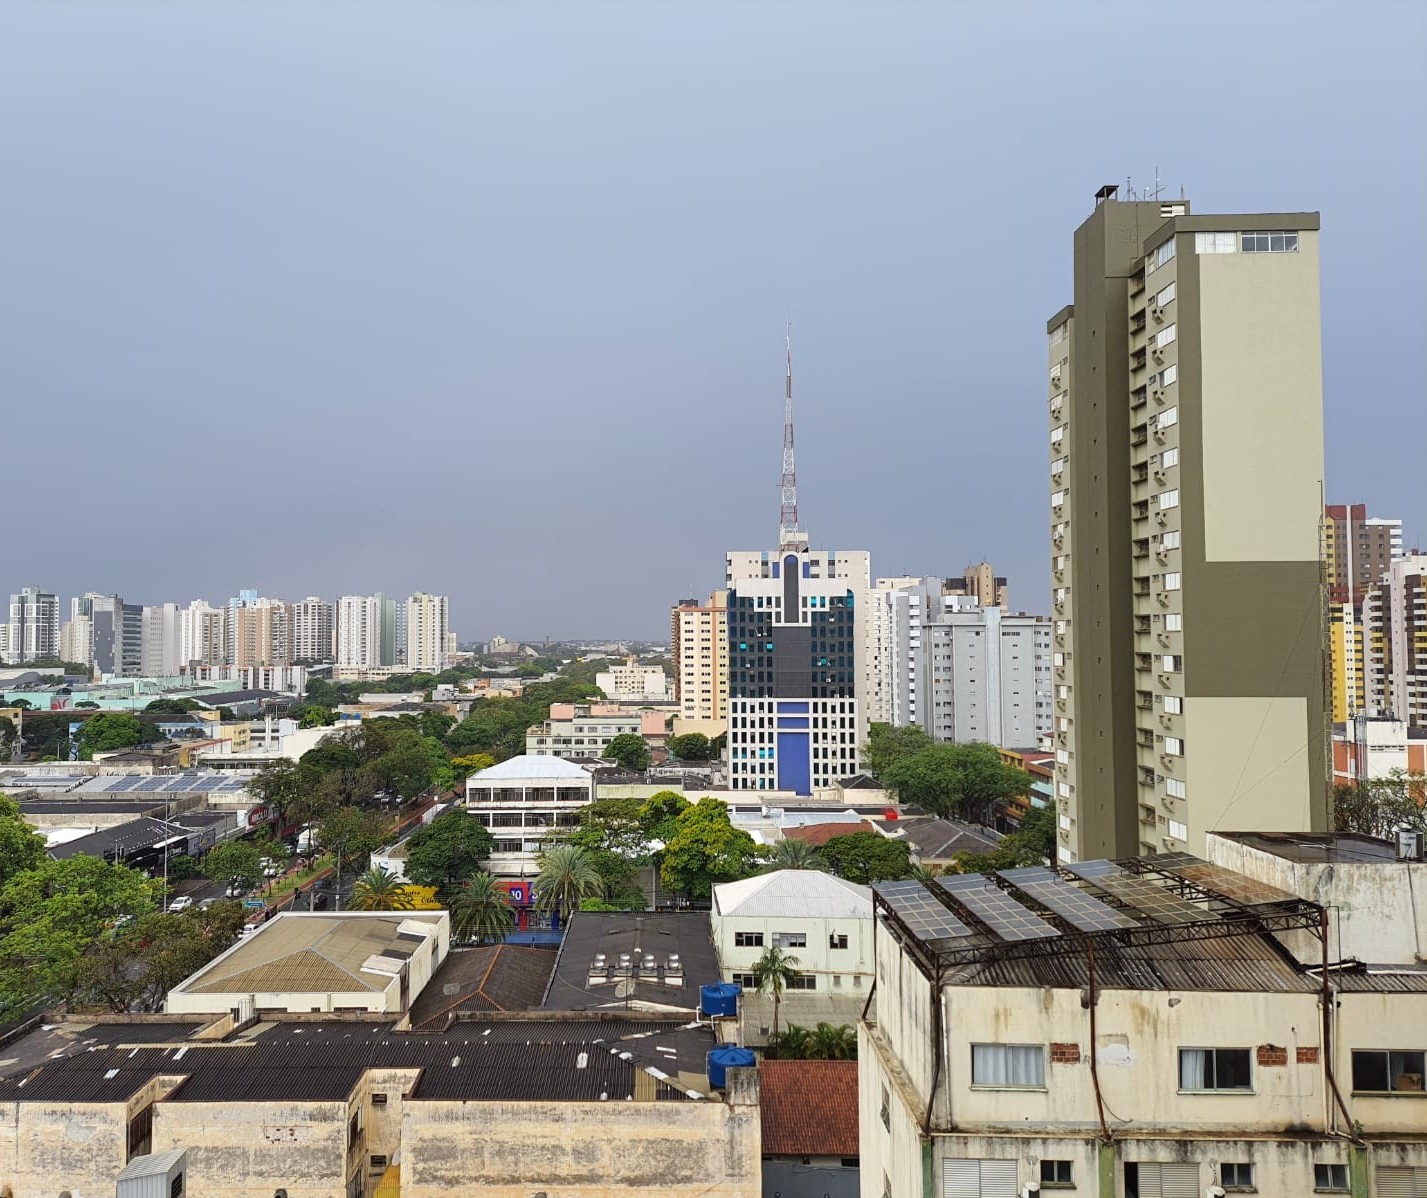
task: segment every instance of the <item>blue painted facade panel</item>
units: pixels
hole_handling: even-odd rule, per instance
[[[800,795],[811,795],[811,779],[810,733],[806,732],[788,732],[778,731],[777,736],[777,789],[791,791]]]

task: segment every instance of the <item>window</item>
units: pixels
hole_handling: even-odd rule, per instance
[[[1184,1091],[1204,1091],[1227,1090],[1247,1092],[1251,1090],[1250,1051],[1246,1048],[1226,1048],[1210,1049],[1180,1048],[1179,1053],[1180,1089]]]
[[[1177,571],[1172,572],[1166,572],[1163,577],[1163,589],[1166,591],[1172,591],[1181,589],[1181,573]]]
[[[1186,784],[1182,779],[1165,778],[1165,787],[1166,793],[1172,797],[1181,798],[1187,798],[1187,789]]]
[[[1183,705],[1180,696],[1166,695],[1163,700],[1163,709],[1166,714],[1182,714]]]
[[[1044,1088],[1044,1048],[1040,1045],[972,1044],[972,1086]]]
[[[816,975],[808,974],[798,974],[787,980],[787,990],[813,991],[817,989],[817,980]]]
[[[848,949],[848,934],[834,933],[829,935],[829,949]]]
[[[1050,1160],[1042,1159],[1040,1163],[1040,1179],[1042,1186],[1061,1187],[1073,1187],[1072,1160]]]
[[[1179,548],[1181,543],[1180,539],[1181,533],[1177,530],[1171,530],[1162,534],[1160,540],[1161,548],[1167,550]],[[1177,459],[1177,451],[1174,451],[1176,461]]]
[[[1155,334],[1154,345],[1158,348],[1164,347],[1174,342],[1177,337],[1176,325],[1172,324]]]
[[[1227,1162],[1220,1165],[1219,1185],[1228,1190],[1249,1191],[1254,1190],[1254,1173],[1252,1163],[1236,1162]]]
[[[1177,364],[1170,364],[1164,368],[1159,377],[1159,382],[1161,386],[1167,386],[1177,381]]]
[[[1175,255],[1175,244],[1173,236],[1150,252],[1145,273],[1151,273],[1171,260]]]
[[[1155,305],[1162,307],[1173,301],[1176,295],[1176,284],[1172,282],[1168,285],[1159,291],[1155,297]]]
[[[1272,231],[1270,232],[1243,232],[1240,238],[1242,253],[1288,252],[1298,252],[1298,233],[1287,231]]]
[[[383,1154],[371,1154],[369,1160],[369,1168],[374,1171],[383,1170],[388,1166],[388,1157]]]
[[[180,1172],[174,1176],[170,1186],[170,1198],[182,1198],[185,1192],[184,1183],[184,1174]]]
[[[1197,1195],[1201,1193],[1198,1163],[1142,1163],[1133,1162],[1125,1164],[1125,1198],[1161,1198],[1165,1195]]]
[[[1160,510],[1166,510],[1174,508],[1179,505],[1179,493],[1177,488],[1161,492],[1158,497],[1158,505]]]
[[[1424,1052],[1408,1050],[1355,1050],[1352,1054],[1352,1072],[1353,1090],[1358,1092],[1397,1093],[1422,1093],[1424,1089]]]
[[[739,932],[735,931],[735,947],[762,947],[764,942],[763,932]]]
[[[386,1105],[388,1100],[387,1094],[383,1093],[372,1093],[371,1098],[372,1104],[376,1106]]]
[[[1174,737],[1166,737],[1164,741],[1165,753],[1171,756],[1183,756],[1183,751],[1184,743],[1182,739]]]
[[[808,945],[806,933],[774,932],[773,937],[773,946],[779,948],[804,948]],[[761,936],[758,943],[762,943]]]
[[[1156,419],[1156,429],[1162,429],[1171,427],[1177,423],[1178,418],[1177,407],[1171,407],[1157,414]]]
[[[1315,1163],[1314,1168],[1314,1187],[1316,1191],[1339,1192],[1349,1192],[1349,1186],[1347,1164],[1329,1164]]]
[[[880,1119],[885,1129],[890,1130],[890,1092],[887,1086],[884,1084],[881,1088],[881,1098]]]
[[[1167,673],[1177,673],[1181,671],[1182,667],[1182,655],[1162,655],[1162,670]]]
[[[1164,618],[1164,627],[1166,632],[1175,632],[1182,631],[1182,613],[1167,613]],[[1178,535],[1176,532],[1176,546]]]
[[[1216,254],[1233,253],[1237,251],[1237,236],[1232,232],[1195,233],[1195,248],[1196,254]]]
[[[1052,493],[1051,498],[1052,507],[1058,507],[1063,504],[1066,494],[1066,490],[1059,490]]]
[[[1168,833],[1170,837],[1187,842],[1187,825],[1182,822],[1171,819],[1167,821],[1168,823]]]
[[[943,1185],[942,1192],[943,1198],[1015,1198],[1019,1193],[1016,1160],[956,1159],[944,1158],[942,1162]]]

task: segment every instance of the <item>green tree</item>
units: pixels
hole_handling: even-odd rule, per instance
[[[875,881],[902,878],[906,876],[910,863],[910,850],[906,842],[887,838],[874,831],[861,831],[830,838],[822,847],[822,853],[833,873],[849,881],[864,885]]]
[[[603,756],[612,760],[622,769],[642,772],[648,768],[651,758],[649,746],[642,736],[632,733],[626,733],[615,736],[603,751]]]
[[[148,714],[185,714],[201,709],[201,705],[192,699],[183,699],[162,698],[151,701],[143,710]]]
[[[534,884],[539,909],[554,912],[561,917],[562,926],[569,914],[577,909],[584,898],[598,895],[602,884],[600,876],[585,850],[574,844],[554,844],[545,848],[537,860],[539,871]]]
[[[390,821],[379,813],[348,806],[333,809],[318,822],[315,829],[317,843],[324,851],[333,853],[339,860],[341,868],[349,869],[356,863],[366,861],[374,851],[384,844],[390,832]]]
[[[672,755],[682,761],[707,761],[710,757],[710,740],[704,734],[695,732],[679,736],[670,737],[667,741],[667,748]]]
[[[721,759],[725,752],[727,745],[727,734],[725,731],[710,739],[710,760],[716,760]]]
[[[78,739],[81,760],[91,760],[94,753],[115,750],[133,746],[142,742],[146,734],[145,727],[138,717],[128,712],[114,711],[104,711],[88,718],[78,733]]]
[[[462,883],[452,900],[450,906],[453,931],[459,939],[484,943],[502,940],[511,928],[514,914],[507,893],[498,887],[494,878],[489,873],[479,872]]]
[[[0,1021],[41,1002],[66,999],[74,990],[79,963],[120,919],[135,919],[154,909],[154,886],[142,873],[81,853],[63,860],[46,860],[36,867],[13,874],[0,890]]]
[[[34,705],[31,701],[21,698],[17,698],[7,702],[6,706],[22,711],[28,711],[33,709]]]
[[[24,822],[17,803],[7,796],[0,795],[0,888],[19,873],[39,867],[46,859],[45,839]]]
[[[449,762],[455,783],[463,782],[468,778],[496,764],[495,758],[487,753],[476,753],[453,757]]]
[[[799,1024],[790,1022],[775,1038],[770,1037],[768,1047],[772,1056],[781,1060],[805,1060],[811,1058],[812,1033],[809,1029]]]
[[[919,806],[938,815],[956,815],[980,823],[990,823],[997,808],[1016,796],[1026,794],[1030,780],[1023,770],[1004,764],[995,746],[979,742],[962,744],[933,744],[911,755],[898,758],[881,773],[881,782],[897,793],[900,802]]]
[[[299,803],[312,781],[311,773],[294,761],[282,759],[260,768],[247,783],[249,794],[260,803],[276,809],[288,815]]]
[[[785,838],[774,845],[768,859],[768,870],[824,870],[828,868],[826,861],[816,847],[805,841],[795,838]]]
[[[867,770],[880,779],[886,769],[902,759],[913,756],[936,742],[918,726],[896,727],[888,723],[874,722],[869,725],[869,738],[862,751],[862,763]]]
[[[290,717],[297,719],[300,728],[307,729],[333,725],[336,721],[336,714],[333,710],[318,703],[310,703],[296,708],[289,712]]]
[[[203,869],[206,876],[215,881],[237,881],[247,889],[253,886],[262,878],[261,852],[257,844],[251,840],[241,839],[226,842],[211,849],[204,858]]]
[[[1389,839],[1399,830],[1427,831],[1427,776],[1396,769],[1385,778],[1362,780],[1354,784],[1341,784],[1334,788],[1334,830],[1341,833],[1354,833]]]
[[[362,764],[362,760],[345,735],[339,732],[325,737],[316,745],[301,756],[299,764],[310,769],[318,777],[340,770],[355,770]]]
[[[475,753],[489,754],[499,761],[524,753],[526,732],[539,716],[536,710],[523,699],[496,697],[477,700],[468,716],[447,734],[446,745],[453,753],[464,756]]]
[[[1054,862],[1056,855],[1056,808],[1054,802],[1042,807],[1032,807],[1017,830],[1002,837],[993,850],[985,854],[958,853],[955,858],[956,871],[963,873],[984,873]]]
[[[752,971],[757,992],[772,998],[774,1007],[772,1043],[777,1044],[779,1037],[779,1018],[781,1001],[785,990],[791,987],[798,976],[798,958],[775,946],[767,947],[753,965]]]
[[[706,797],[690,807],[675,819],[671,837],[666,843],[660,869],[662,881],[670,890],[684,892],[696,898],[708,898],[713,884],[745,878],[756,870],[758,863],[757,847],[748,833],[732,826],[726,804],[713,797]]]
[[[98,710],[101,706],[96,702],[88,700],[84,700],[74,704],[75,710]]]
[[[826,1060],[855,1060],[857,1056],[857,1034],[850,1025],[833,1025],[827,1022],[820,1021],[811,1035],[809,1049],[811,1059]]]
[[[404,883],[398,880],[397,876],[384,868],[373,868],[361,874],[354,885],[350,900],[350,909],[361,911],[400,911],[413,909],[413,902]]]
[[[640,826],[648,837],[666,844],[676,831],[676,821],[693,805],[680,792],[665,789],[657,792],[645,801],[639,811]]]
[[[476,876],[493,849],[494,842],[490,832],[467,810],[457,807],[445,812],[412,835],[407,844],[406,876],[415,884],[433,886],[444,895]]]

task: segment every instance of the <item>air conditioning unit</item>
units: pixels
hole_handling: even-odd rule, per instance
[[[1159,718],[1162,726],[1167,729],[1172,729],[1173,725],[1172,719],[1170,715],[1162,713]]]
[[[1165,392],[1163,388],[1155,388],[1150,393],[1151,398],[1158,404],[1163,404],[1165,401]]]
[[[1161,482],[1165,481],[1167,477],[1165,470],[1161,469],[1157,469],[1153,471],[1153,476],[1156,481]]]
[[[1163,351],[1160,347],[1156,346],[1151,351],[1150,355],[1156,363],[1163,363],[1164,359]]]
[[[1157,443],[1163,444],[1166,439],[1166,434],[1161,428],[1156,427],[1153,432],[1153,437]]]
[[[1155,555],[1158,560],[1163,563],[1167,563],[1168,559],[1168,551],[1162,548],[1155,550]]]
[[[1161,606],[1168,606],[1169,600],[1169,596],[1167,592],[1161,591],[1157,593],[1156,597]]]
[[[1162,323],[1164,319],[1164,315],[1162,310],[1157,304],[1151,307],[1150,312],[1153,319],[1158,323]]]
[[[1166,809],[1172,811],[1174,810],[1174,802],[1172,798],[1166,795],[1161,797],[1162,806]]]
[[[1163,688],[1168,689],[1171,684],[1171,679],[1169,675],[1163,673],[1158,676],[1160,684]]]
[[[1163,526],[1167,523],[1167,517],[1163,511],[1157,511],[1155,514],[1155,518],[1157,523]]]
[[[1176,843],[1174,839],[1168,836],[1162,837],[1162,844],[1167,848],[1172,848]]]
[[[1168,754],[1161,754],[1160,759],[1166,769],[1172,769],[1174,765],[1174,759]]]
[[[1164,646],[1168,647],[1170,643],[1170,639],[1167,632],[1161,632],[1157,634],[1157,640]]]
[[[1062,376],[1057,374],[1051,377],[1051,386],[1056,392],[1063,390],[1064,386]]]
[[[1397,849],[1397,857],[1399,861],[1414,862],[1423,862],[1427,847],[1424,843],[1427,839],[1422,831],[1414,830],[1399,830],[1396,835]]]

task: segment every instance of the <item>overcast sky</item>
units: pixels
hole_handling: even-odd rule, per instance
[[[984,556],[1010,577],[1014,605],[1048,611],[1045,320],[1070,299],[1071,234],[1106,181],[1182,188],[1198,212],[1321,209],[1328,496],[1406,519],[1408,542],[1427,540],[1424,236],[1427,4],[1387,2],[1146,6],[1103,3],[479,3],[82,3],[6,1],[0,8],[0,439],[6,515],[0,590],[116,591],[135,602],[224,598],[247,586],[273,596],[428,590],[452,595],[452,625],[464,638],[667,634],[668,604],[719,585],[727,548],[767,549],[777,535],[784,321],[793,318],[801,511],[816,546],[871,550],[875,573],[955,573]]]

